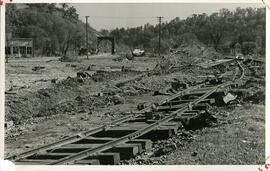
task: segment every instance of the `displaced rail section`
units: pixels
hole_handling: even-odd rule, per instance
[[[9,158],[7,159],[15,161],[16,164],[44,164],[48,165],[71,164],[84,164],[88,165],[105,164],[117,164],[122,160],[129,159],[139,154],[152,148],[152,142],[158,140],[167,139],[176,134],[179,128],[183,126],[190,130],[199,125],[196,122],[196,118],[209,114],[208,113],[209,104],[219,103],[220,99],[220,94],[224,95],[229,89],[243,85],[245,69],[241,61],[236,61],[239,69],[235,75],[235,79],[231,81],[227,81],[205,82],[182,90],[169,97],[160,101],[160,103],[151,105],[135,112],[127,113],[127,116],[103,126],[62,140]]]

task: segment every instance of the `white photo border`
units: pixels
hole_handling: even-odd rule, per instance
[[[260,166],[258,165],[139,165],[141,166],[135,165],[109,166],[76,166],[72,165],[68,166],[43,166],[23,165],[19,165],[15,167],[19,171],[47,171],[51,170],[64,171],[71,171],[75,170],[82,171],[89,171],[90,168],[93,171],[99,170],[114,171],[114,170],[121,171],[137,171],[138,169],[146,171],[162,171],[166,170],[171,171],[193,171],[197,170],[206,171],[217,171],[215,170],[224,171],[230,170],[237,171],[243,170],[248,171],[257,171]],[[36,0],[13,0],[12,3],[78,3],[261,3],[265,5],[262,0],[166,0],[100,0]],[[0,138],[0,159],[4,159],[4,111],[5,105],[4,101],[5,97],[5,5],[9,5],[4,3],[4,4],[0,6],[0,25],[1,23],[0,32],[0,94]],[[270,51],[270,11],[269,7],[266,7],[266,88],[265,111],[265,157],[270,156],[270,115],[268,114],[270,111],[269,105],[270,99],[270,84],[268,80],[270,79],[268,73],[270,73],[269,63]],[[270,0],[264,0],[269,2]]]

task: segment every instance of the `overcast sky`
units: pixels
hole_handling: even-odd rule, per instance
[[[97,30],[104,29],[111,29],[125,27],[132,27],[139,26],[143,25],[147,23],[153,24],[157,24],[157,16],[164,16],[163,21],[169,21],[175,17],[179,17],[180,19],[184,19],[189,16],[193,14],[198,14],[205,13],[210,14],[214,12],[218,12],[222,8],[227,8],[234,11],[238,7],[246,8],[247,7],[251,7],[255,8],[264,6],[260,3],[256,4],[252,3],[243,4],[235,3],[175,3],[86,3],[78,3],[69,5],[76,7],[78,13],[81,20],[85,22],[85,16],[89,16],[89,25]]]

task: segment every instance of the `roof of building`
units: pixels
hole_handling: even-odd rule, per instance
[[[33,44],[33,39],[31,38],[15,38],[11,39],[11,41],[9,42],[9,46],[32,46]]]

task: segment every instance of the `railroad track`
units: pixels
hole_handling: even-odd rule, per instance
[[[237,63],[241,72],[236,74],[238,78],[227,82],[219,82],[215,84],[203,83],[200,84],[181,91],[169,97],[162,100],[158,104],[146,107],[145,109],[135,112],[130,112],[127,116],[92,130],[84,132],[51,144],[43,146],[33,150],[28,151],[18,155],[7,158],[8,160],[12,160],[17,164],[24,164],[31,165],[35,164],[40,165],[62,165],[67,164],[80,165],[117,164],[122,160],[129,159],[139,154],[152,148],[152,142],[158,140],[167,139],[176,134],[178,129],[182,126],[183,121],[189,121],[190,119],[207,112],[209,104],[217,102],[218,93],[226,92],[231,87],[239,86],[243,84],[244,70],[243,64],[237,60]]]

